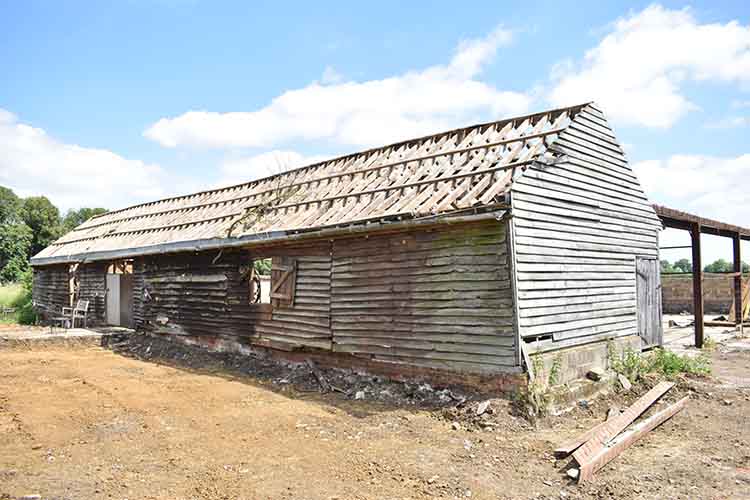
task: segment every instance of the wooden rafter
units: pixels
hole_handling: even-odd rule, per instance
[[[585,105],[581,105],[452,131],[342,157],[249,183],[145,204],[109,213],[92,219],[61,238],[39,255],[39,259],[78,255],[101,251],[112,252],[120,248],[130,249],[183,241],[228,238],[283,231],[296,231],[329,226],[338,226],[393,217],[419,217],[495,205],[503,198],[514,178],[515,171],[527,167],[544,155],[556,154],[548,148]]]

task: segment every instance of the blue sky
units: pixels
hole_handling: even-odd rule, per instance
[[[379,2],[368,5],[351,2],[250,3],[166,0],[107,2],[0,2],[0,184],[12,186],[20,195],[44,194],[64,209],[88,204],[115,208],[168,195],[252,179],[273,172],[279,165],[294,166],[329,156],[461,125],[595,99],[607,114],[653,201],[750,227],[750,4],[746,2],[647,3],[601,2],[540,2],[517,5],[478,1],[466,6],[451,2]],[[708,257],[728,253],[713,242]]]

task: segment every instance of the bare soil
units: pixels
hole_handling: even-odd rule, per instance
[[[157,342],[134,343],[126,339],[109,348],[39,344],[0,349],[0,498],[17,498],[27,495],[64,499],[328,499],[527,498],[750,498],[750,350],[721,348],[713,352],[715,378],[681,380],[669,398],[692,394],[688,408],[647,436],[598,473],[592,483],[576,485],[565,476],[567,460],[556,460],[551,453],[554,446],[601,421],[611,405],[625,405],[644,389],[602,397],[533,425],[516,415],[509,400],[492,399],[487,413],[478,418],[475,411],[482,397],[452,388],[438,390],[422,384],[399,384],[345,372],[322,372],[337,389],[323,395],[307,366],[280,366],[263,359],[202,353]]]

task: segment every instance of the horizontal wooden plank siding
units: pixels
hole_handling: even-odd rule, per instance
[[[658,256],[657,237],[661,224],[630,167],[624,154],[601,112],[593,106],[587,106],[576,117],[571,125],[558,137],[553,148],[565,156],[552,166],[533,165],[517,178],[511,190],[518,308],[520,335],[527,340],[540,337],[547,338],[568,346],[603,338],[637,333],[635,256]]]
[[[425,231],[334,241],[331,289],[331,322],[333,334],[333,350],[385,361],[454,370],[481,372],[506,371],[516,365],[513,307],[509,270],[505,222],[494,221]]]
[[[133,308],[136,324],[150,331],[167,334],[212,336],[217,335],[242,335],[245,331],[237,321],[237,311],[232,310],[229,284],[232,276],[238,273],[240,253],[228,253],[219,257],[214,263],[217,252],[194,254],[176,254],[138,259],[134,264]],[[148,299],[143,298],[143,289],[147,291]]]
[[[87,321],[89,325],[103,324],[105,322],[106,308],[106,282],[105,278],[107,265],[103,263],[96,262],[94,263],[80,264],[77,269],[77,273],[79,286],[77,300],[89,300],[89,305]]]
[[[296,263],[296,279],[293,305],[288,306],[274,307],[271,314],[260,316],[253,322],[257,341],[265,345],[287,349],[306,347],[331,350],[330,303],[331,271],[331,242],[321,242],[302,246],[268,249],[266,254],[261,250],[253,250],[250,256],[255,255],[259,258],[284,256],[293,259]]]
[[[186,255],[177,254],[137,259],[134,263],[134,284],[133,311],[137,327],[160,333],[241,339],[245,342],[286,349],[309,347],[330,349],[330,243],[305,248],[281,247],[250,252],[237,250]],[[281,255],[291,256],[297,260],[296,297],[293,306],[273,307],[269,304],[250,304],[250,290],[248,282],[242,277],[243,265],[246,269],[255,258],[264,258]],[[151,299],[144,299],[144,287]]]
[[[69,307],[70,303],[69,274],[69,265],[53,265],[33,268],[33,289],[32,293],[33,301],[39,306],[43,306],[54,315],[59,315],[63,307]]]

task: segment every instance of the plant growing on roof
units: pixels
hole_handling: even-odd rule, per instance
[[[295,175],[282,175],[293,167],[287,159],[281,158],[278,154],[274,156],[275,164],[267,169],[272,172],[272,176],[267,180],[273,185],[266,195],[267,199],[262,202],[244,209],[244,213],[230,225],[227,231],[227,238],[232,237],[234,230],[241,226],[242,231],[246,231],[260,222],[277,207],[287,202],[298,193],[301,191],[301,187],[292,185],[295,179]]]

